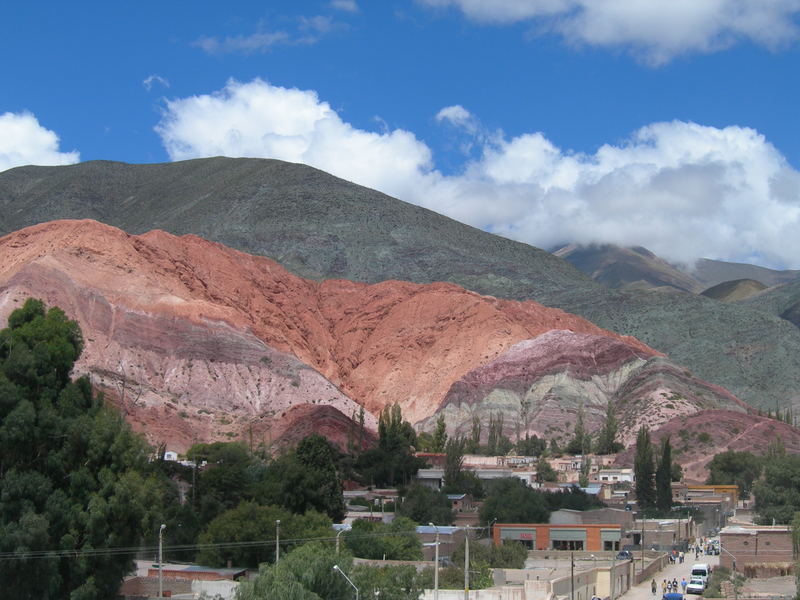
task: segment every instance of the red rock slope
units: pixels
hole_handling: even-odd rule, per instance
[[[270,444],[298,405],[313,404],[328,406],[349,417],[362,404],[374,415],[387,403],[400,402],[406,417],[415,422],[433,414],[453,382],[522,341],[557,328],[620,339],[648,357],[656,353],[635,339],[616,336],[578,317],[531,302],[515,302],[482,296],[446,283],[423,285],[393,281],[370,285],[341,281],[313,282],[296,277],[269,259],[247,255],[194,236],[176,237],[160,231],[134,236],[89,220],[48,222],[0,238],[0,317],[4,317],[29,295],[59,306],[80,322],[87,343],[77,371],[89,373],[97,385],[115,394],[132,421],[156,439],[177,440],[180,447],[196,439],[243,437]],[[374,418],[368,414],[367,427],[374,427]]]

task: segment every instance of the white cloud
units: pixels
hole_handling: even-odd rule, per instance
[[[63,165],[77,163],[80,158],[79,151],[61,152],[59,148],[59,138],[54,132],[41,126],[35,116],[27,112],[19,113],[6,112],[0,116],[0,172],[13,167],[33,164],[38,165]]]
[[[169,88],[171,83],[165,78],[155,74],[152,74],[142,81],[142,85],[144,86],[147,91],[150,91],[155,83],[161,84],[163,86]]]
[[[798,28],[795,22],[800,12],[800,2],[795,0],[671,0],[667,2],[648,0],[417,0],[423,4],[434,7],[457,7],[469,18],[479,22],[497,24],[527,22],[561,35],[570,44],[627,48],[644,61],[654,65],[662,64],[681,54],[697,52],[711,52],[723,49],[741,40],[748,40],[774,49],[798,39]]]
[[[268,52],[271,48],[277,45],[290,43],[291,39],[288,33],[281,31],[273,32],[257,32],[250,35],[231,36],[223,38],[205,36],[192,43],[209,54],[237,53],[248,54]]]
[[[479,157],[465,164],[461,173],[447,176],[434,168],[431,150],[410,131],[386,128],[382,133],[360,130],[347,123],[312,91],[281,88],[257,79],[249,83],[229,82],[220,92],[169,101],[157,129],[172,160],[218,155],[266,157],[309,164],[343,178],[427,207],[474,226],[545,248],[565,242],[641,245],[670,260],[689,263],[700,257],[761,261],[779,267],[800,267],[800,175],[764,137],[752,129],[735,126],[717,128],[679,121],[652,124],[637,131],[624,143],[603,146],[588,155],[558,148],[539,131],[508,139],[501,133],[485,136],[476,118],[460,105],[443,108],[437,120],[472,126]]]
[[[348,12],[358,12],[359,8],[355,0],[331,0],[330,5],[332,8]]]
[[[230,80],[223,90],[214,94],[189,97],[168,102],[163,118],[156,129],[161,136],[170,158],[174,160],[216,155],[276,158],[311,165],[358,183],[391,191],[406,197],[412,193],[411,181],[428,168],[431,158],[429,149],[409,132],[399,129],[379,134],[358,129],[344,122],[328,104],[319,100],[315,92],[277,87],[257,79],[247,84]]]

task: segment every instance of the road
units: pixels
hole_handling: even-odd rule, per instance
[[[699,559],[695,561],[693,553],[687,553],[685,560],[683,564],[677,563],[672,565],[668,565],[655,575],[657,586],[657,592],[655,596],[651,593],[651,579],[634,586],[624,594],[620,596],[620,600],[660,600],[662,593],[661,588],[661,584],[664,579],[671,580],[676,578],[680,585],[681,577],[685,577],[687,582],[691,579],[690,575],[692,565],[696,563],[708,563],[714,570],[719,562],[719,556],[713,555],[700,555]],[[688,596],[689,599],[702,597],[696,596]]]

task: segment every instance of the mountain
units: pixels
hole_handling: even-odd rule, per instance
[[[760,310],[781,317],[800,329],[800,280],[773,287],[741,300],[740,305]]]
[[[700,292],[704,288],[696,279],[660,258],[645,248],[640,247],[626,248],[608,244],[583,246],[572,244],[556,249],[553,254],[565,259],[578,269],[609,288],[662,289],[674,289],[690,292]]]
[[[217,158],[153,165],[92,162],[60,167],[21,167],[0,173],[0,233],[8,233],[39,222],[63,218],[92,218],[136,234],[157,228],[179,235],[192,233],[246,252],[270,257],[298,275],[314,279],[341,278],[370,283],[393,279],[425,283],[447,281],[482,294],[514,300],[532,300],[579,315],[603,328],[632,336],[689,368],[704,380],[720,385],[754,406],[772,407],[800,400],[800,331],[782,318],[739,303],[726,304],[679,291],[669,294],[637,290],[610,290],[548,252],[472,228],[417,206],[411,205],[305,166],[269,160]]]
[[[750,264],[726,262],[708,259],[702,259],[697,261],[692,272],[693,277],[706,288],[728,281],[747,279],[757,281],[766,287],[770,287],[794,281],[800,278],[800,270],[775,270]]]
[[[474,416],[486,424],[491,416],[503,415],[504,433],[513,440],[528,433],[566,443],[573,435],[578,412],[583,409],[586,429],[595,432],[603,426],[608,404],[612,403],[620,421],[620,440],[627,445],[633,443],[640,426],[658,427],[677,415],[691,415],[710,408],[747,412],[748,407],[724,389],[710,385],[693,376],[689,371],[650,351],[613,337],[555,329],[532,339],[519,342],[496,358],[470,371],[451,386],[436,414],[425,421],[424,427],[432,430],[438,415],[444,415],[446,421],[458,434],[469,437]]]
[[[740,279],[742,280],[727,281],[716,285],[703,291],[701,295],[723,302],[731,302],[746,299],[768,288],[762,282],[749,279]]]
[[[670,437],[673,460],[682,464],[684,476],[688,481],[705,482],[707,475],[707,466],[715,454],[728,450],[747,451],[763,456],[773,442],[779,439],[789,454],[800,454],[800,429],[774,419],[754,414],[725,410],[707,410],[691,415],[678,415],[653,431],[650,437],[656,449],[664,437]],[[631,447],[618,455],[616,461],[618,465],[633,466],[635,449]]]
[[[137,237],[91,220],[49,222],[0,238],[0,316],[5,317],[31,295],[62,308],[80,324],[87,345],[76,367],[114,400],[137,428],[147,432],[153,441],[170,440],[172,447],[185,448],[194,439],[240,439],[271,444],[299,437],[303,431],[319,430],[342,443],[353,424],[349,419],[365,406],[367,430],[376,430],[376,415],[388,404],[400,403],[404,416],[414,422],[432,415],[455,380],[519,343],[556,329],[612,338],[646,357],[658,354],[639,341],[608,332],[576,316],[529,301],[517,302],[479,295],[449,283],[422,284],[394,281],[366,284],[340,280],[317,282],[297,277],[270,259],[248,255],[193,236],[176,237],[158,230]]]

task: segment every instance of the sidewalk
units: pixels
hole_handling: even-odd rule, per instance
[[[670,581],[674,578],[680,583],[682,577],[686,577],[687,584],[690,580],[691,568],[694,563],[708,563],[714,570],[719,562],[719,556],[713,555],[701,555],[696,561],[693,554],[687,554],[686,558],[683,564],[675,563],[677,564],[668,565],[654,576],[657,584],[657,591],[654,596],[651,592],[651,582],[652,578],[633,587],[619,597],[622,600],[660,600],[662,595],[661,583],[665,579]]]

